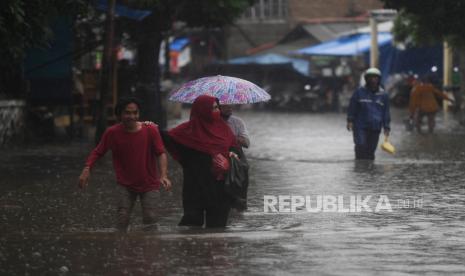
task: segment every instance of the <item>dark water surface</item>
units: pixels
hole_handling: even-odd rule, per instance
[[[251,165],[251,177],[248,212],[232,214],[230,226],[224,230],[187,229],[176,226],[182,214],[180,192],[181,176],[178,165],[169,169],[176,187],[171,193],[163,192],[159,208],[158,230],[145,230],[141,224],[140,207],[135,208],[130,233],[124,234],[114,232],[113,226],[115,183],[109,154],[95,167],[89,188],[84,193],[77,189],[77,179],[85,157],[92,147],[89,143],[54,144],[2,149],[0,171],[0,275],[168,275],[179,274],[214,275],[237,274],[268,275],[312,274],[335,275],[419,275],[465,274],[465,142],[465,131],[452,119],[439,116],[437,133],[430,135],[403,132],[402,113],[394,113],[392,141],[398,152],[393,156],[378,150],[375,163],[354,161],[351,135],[345,129],[344,114],[298,114],[243,111],[236,114],[246,121],[251,135],[252,147],[246,151]],[[339,206],[314,212],[307,211],[308,205],[298,207],[295,212],[272,212],[263,206],[265,197],[291,196],[295,198],[309,196],[315,207],[318,195],[328,200],[343,197],[345,209],[349,209],[351,197],[371,198],[369,205],[372,210],[340,212]],[[375,212],[374,208],[380,197],[389,200],[391,212],[385,209]]]

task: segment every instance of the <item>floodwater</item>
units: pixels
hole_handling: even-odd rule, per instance
[[[397,153],[392,156],[378,149],[376,162],[354,162],[351,134],[345,130],[345,116],[341,114],[276,113],[253,111],[235,112],[248,123],[252,144],[246,152],[250,163],[249,209],[243,213],[232,213],[229,228],[222,230],[188,229],[175,226],[182,215],[179,166],[173,166],[170,170],[175,186],[171,193],[163,192],[159,208],[160,217],[157,230],[145,230],[141,224],[140,209],[135,208],[130,232],[126,234],[114,232],[113,225],[115,184],[109,154],[95,167],[89,188],[84,193],[77,189],[77,179],[86,155],[92,147],[88,142],[78,142],[2,149],[0,169],[0,275],[168,275],[179,274],[212,275],[422,275],[465,274],[464,258],[465,254],[465,145],[465,130],[451,117],[438,116],[436,134],[405,133],[402,122],[403,112],[394,111],[391,142],[396,146]]]

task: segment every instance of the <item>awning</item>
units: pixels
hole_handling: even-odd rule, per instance
[[[307,24],[302,25],[302,28],[308,33],[317,39],[321,42],[330,40],[335,39],[339,37],[343,34],[357,27],[366,25],[366,22],[335,22],[331,23]]]
[[[377,24],[377,29],[378,33],[391,33],[394,23],[393,21],[384,21],[386,22],[381,22]],[[343,33],[340,35],[349,35],[363,33],[370,33],[371,31],[371,26],[363,26],[353,30],[348,31],[350,32]]]
[[[142,10],[132,9],[124,5],[119,4],[115,4],[115,11],[116,15],[126,17],[134,20],[141,21],[146,17],[152,13],[151,11],[147,10]],[[97,9],[104,11],[107,11],[108,7],[107,1],[105,0],[101,0],[97,2]]]
[[[309,76],[309,61],[301,59],[296,58],[292,58],[285,56],[277,54],[270,53],[268,54],[259,55],[253,56],[241,57],[228,60],[228,64],[280,64],[291,63],[293,68],[300,73],[306,76]]]
[[[291,53],[295,54],[312,55],[337,56],[349,56],[360,55],[369,51],[371,43],[371,34],[362,33],[343,37],[316,45],[300,49]],[[392,34],[388,33],[378,33],[378,43],[379,47],[380,47],[392,42]]]

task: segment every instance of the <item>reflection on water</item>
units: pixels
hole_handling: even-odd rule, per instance
[[[224,230],[187,229],[176,226],[181,214],[179,185],[170,193],[163,192],[159,208],[160,217],[157,231],[145,231],[141,225],[140,207],[133,212],[132,230],[127,234],[115,233],[113,229],[113,211],[114,180],[109,155],[95,168],[89,189],[81,193],[76,187],[76,179],[86,154],[90,149],[88,144],[52,145],[22,149],[5,149],[1,157],[2,193],[0,197],[1,222],[0,227],[0,275],[139,275],[196,274],[222,275],[227,274],[330,274],[334,275],[387,274],[426,274],[465,273],[463,258],[465,251],[465,190],[462,183],[465,176],[465,146],[463,142],[465,132],[451,120],[444,123],[440,117],[438,132],[430,136],[403,132],[401,113],[395,114],[391,141],[398,148],[394,157],[378,150],[376,162],[354,162],[351,135],[345,129],[344,115],[335,114],[292,114],[247,111],[238,113],[247,123],[252,139],[252,147],[246,151],[251,164],[251,180],[249,194],[249,210],[244,213],[232,213],[231,226]],[[265,195],[304,196],[328,195],[388,197],[393,210],[389,212],[358,212],[352,213],[322,212],[310,213],[304,211],[282,214],[264,213],[263,199]],[[170,169],[176,183],[180,183],[179,166]],[[420,199],[422,204],[413,208],[412,202]]]

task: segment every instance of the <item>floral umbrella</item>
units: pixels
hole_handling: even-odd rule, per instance
[[[169,100],[178,102],[191,103],[200,95],[210,95],[218,98],[221,104],[244,104],[268,101],[271,97],[266,91],[249,81],[238,78],[218,75],[218,76],[205,77],[188,82],[184,84],[173,92],[170,97]]]

